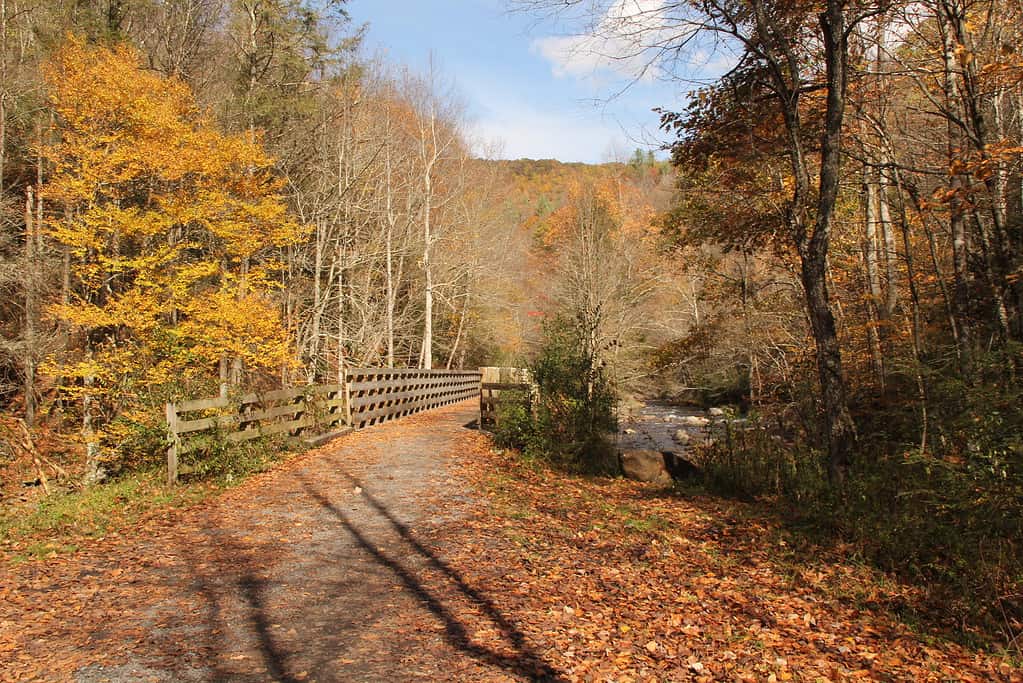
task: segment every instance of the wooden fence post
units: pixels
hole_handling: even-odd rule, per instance
[[[178,416],[176,406],[172,403],[168,402],[166,405],[166,419],[168,427],[169,437],[169,443],[167,451],[167,482],[168,486],[173,486],[177,483],[178,475],[178,460],[180,441],[178,430]]]
[[[346,427],[353,429],[351,400],[350,383],[351,379],[347,370],[342,373],[343,383],[344,409]]]

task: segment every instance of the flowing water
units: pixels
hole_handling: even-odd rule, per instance
[[[688,444],[705,438],[707,423],[697,424],[708,419],[704,411],[694,407],[670,405],[662,402],[648,401],[620,415],[617,445],[620,451],[627,450],[642,449],[680,453],[685,451]],[[676,439],[680,430],[689,438]]]

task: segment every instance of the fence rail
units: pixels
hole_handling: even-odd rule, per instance
[[[303,435],[308,433],[323,434],[347,427],[358,429],[471,398],[480,393],[480,372],[406,369],[353,368],[346,372],[344,384],[322,384],[228,397],[225,392],[216,397],[195,399],[166,404],[166,419],[169,436],[167,455],[167,477],[169,485],[177,482],[180,456],[202,449],[219,440],[235,443],[276,434]]]

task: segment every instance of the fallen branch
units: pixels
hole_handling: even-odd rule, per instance
[[[37,473],[41,486],[48,496],[51,492],[49,481],[44,466],[49,466],[59,478],[68,478],[68,473],[63,468],[41,455],[36,447],[31,432],[24,419],[17,417],[16,421],[20,435],[14,433],[10,426],[4,425],[8,438],[8,443],[30,457]]]

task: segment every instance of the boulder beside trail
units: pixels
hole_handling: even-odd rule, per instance
[[[665,457],[660,451],[650,450],[625,450],[620,454],[623,471],[626,477],[635,480],[654,483],[664,486],[670,485],[673,480],[666,466]]]

